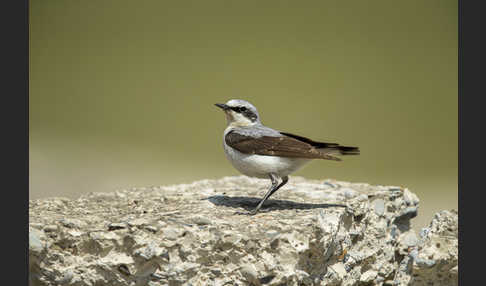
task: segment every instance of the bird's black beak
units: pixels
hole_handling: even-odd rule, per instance
[[[226,111],[227,110],[231,109],[230,108],[228,105],[224,104],[217,103],[214,105]]]

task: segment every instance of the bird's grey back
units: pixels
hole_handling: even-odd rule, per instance
[[[265,126],[261,124],[245,127],[236,127],[232,129],[234,131],[242,135],[249,136],[257,138],[264,136],[279,137],[283,136],[280,132],[271,128]]]

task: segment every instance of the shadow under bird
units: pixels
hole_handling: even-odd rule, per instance
[[[360,155],[359,147],[342,146],[336,143],[317,142],[304,137],[285,132],[281,132],[265,126],[261,122],[257,109],[251,104],[245,100],[233,99],[224,104],[214,104],[225,112],[228,125],[224,132],[223,139],[224,152],[231,163],[238,171],[247,176],[261,178],[269,178],[273,184],[256,207],[248,214],[253,215],[257,213],[268,198],[288,182],[288,175],[294,172],[313,159],[321,159],[341,161],[337,155]]]

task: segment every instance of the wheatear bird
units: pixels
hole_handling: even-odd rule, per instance
[[[261,178],[271,178],[272,184],[270,188],[254,210],[249,213],[253,215],[257,213],[265,201],[280,188],[288,182],[288,175],[294,172],[313,159],[342,160],[334,155],[359,155],[359,147],[352,147],[344,146],[334,143],[317,142],[307,138],[289,133],[278,131],[265,126],[261,122],[256,108],[248,102],[243,100],[233,99],[224,104],[214,104],[225,112],[228,125],[224,132],[223,139],[224,150],[227,158],[237,170],[247,176]]]

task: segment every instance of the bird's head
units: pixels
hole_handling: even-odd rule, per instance
[[[244,100],[234,99],[230,99],[227,103],[223,104],[214,104],[225,112],[228,124],[234,126],[250,126],[260,124],[259,114],[256,108],[250,103]]]

